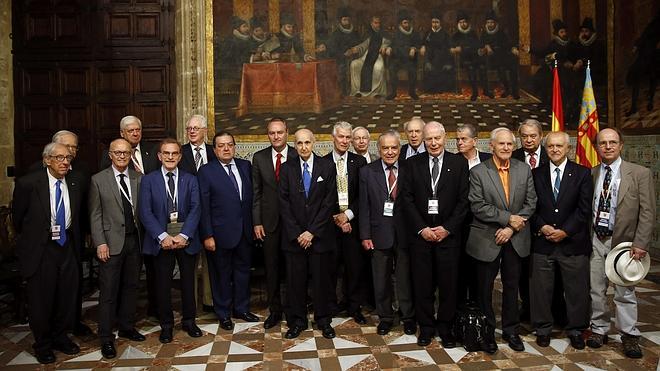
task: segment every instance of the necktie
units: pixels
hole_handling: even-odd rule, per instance
[[[558,168],[555,169],[556,176],[554,184],[553,191],[555,202],[558,198],[560,188],[561,178],[561,170]]]
[[[609,188],[611,181],[612,175],[612,171],[610,166],[605,166],[606,171],[602,186],[602,190],[600,194],[597,209],[597,213],[596,220],[598,221],[601,212],[609,213],[610,209],[611,195]],[[609,228],[609,226],[601,226],[597,223],[594,228],[595,231],[598,237],[601,238],[612,235],[612,232]]]
[[[139,161],[138,160],[136,154],[139,150],[136,148],[135,148],[132,153],[131,158],[133,162],[135,171],[140,172],[138,173],[144,174]]]
[[[196,152],[194,160],[195,162],[196,169],[199,170],[199,169],[202,164],[201,147],[196,147],[195,150]]]
[[[228,173],[229,176],[233,184],[235,189],[239,195],[240,198],[240,193],[238,185],[237,180],[231,168],[232,165],[231,164],[227,164],[226,166]]]
[[[432,186],[434,186],[433,190],[433,195],[436,195],[436,191],[435,187],[437,186],[437,182],[439,171],[439,160],[436,156],[432,158],[433,163],[431,175]]]
[[[394,165],[391,165],[386,168],[389,170],[388,181],[390,193],[390,196],[392,200],[396,200],[397,194],[398,188],[397,190],[396,180],[395,169]]]
[[[281,165],[281,160],[283,156],[281,153],[277,153],[276,156],[275,171],[276,181],[279,182],[279,177]]]
[[[303,185],[305,193],[305,196],[308,197],[311,184],[311,174],[309,171],[309,167],[308,163],[305,162],[303,165]]]
[[[167,174],[168,180],[168,187],[169,191],[168,196],[168,208],[170,212],[176,210],[176,206],[174,202],[174,198],[176,197],[175,190],[174,174],[172,172],[168,172]]]
[[[348,194],[348,183],[347,174],[345,170],[344,161],[344,157],[339,157],[336,164],[337,178],[336,177],[338,195],[342,193]],[[344,212],[348,209],[348,205],[339,205],[340,212]]]
[[[120,180],[120,185],[124,191],[123,197],[124,196],[128,199],[126,200],[130,200],[131,197],[127,186],[124,180],[125,174],[119,174]],[[169,184],[168,185],[169,187]]]
[[[529,164],[532,169],[536,168],[537,162],[536,158],[535,157],[536,153],[535,152],[531,152],[533,153],[530,153]]]
[[[56,204],[56,213],[55,224],[60,226],[60,238],[56,241],[60,246],[64,246],[66,242],[67,238],[66,233],[66,224],[65,209],[63,197],[61,189],[62,180],[57,180],[56,185],[56,192],[55,198]]]
[[[124,209],[125,227],[125,233],[128,234],[135,232],[135,223],[133,217],[133,210],[129,200],[130,200],[130,195],[128,191],[128,188],[124,180],[126,176],[125,174],[119,174],[120,180],[120,185],[123,190],[121,195],[122,201],[122,205]]]

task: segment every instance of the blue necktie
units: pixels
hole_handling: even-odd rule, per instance
[[[240,193],[238,185],[237,180],[231,168],[232,165],[231,164],[227,164],[226,166],[227,168],[228,174],[240,198]]]
[[[560,187],[561,178],[560,175],[560,169],[558,168],[555,169],[556,175],[553,191],[555,202],[558,198]]]
[[[309,171],[309,167],[308,163],[305,162],[303,165],[303,184],[305,192],[306,197],[308,197],[311,184],[311,174]]]
[[[56,193],[55,197],[56,201],[56,213],[55,224],[60,226],[60,238],[56,241],[60,246],[64,246],[66,242],[67,238],[66,233],[66,226],[65,209],[63,197],[61,189],[61,180],[57,180],[56,185]]]

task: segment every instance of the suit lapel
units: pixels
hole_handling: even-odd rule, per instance
[[[137,196],[139,191],[138,190],[138,178],[136,173],[129,170],[130,188],[131,191],[132,205],[134,215],[136,214],[138,205],[137,204],[139,198]]]
[[[569,187],[569,185],[572,181],[575,170],[574,164],[570,161],[567,161],[566,166],[562,175],[562,178],[560,182],[560,189],[558,197],[555,204],[559,204],[562,198],[562,196]],[[551,184],[551,191],[553,187]]]
[[[503,205],[508,209],[508,207],[502,183],[497,170],[493,161],[487,161],[486,164],[488,174],[492,182],[494,187],[497,191]],[[510,176],[509,183],[511,183],[511,173]],[[511,201],[511,194],[510,199]]]
[[[178,169],[178,173],[177,196],[177,204],[176,208],[180,213],[181,209],[181,205],[186,205],[187,203],[187,198],[186,198],[188,190],[187,190],[185,182],[183,180],[181,169]]]
[[[513,203],[515,199],[515,186],[511,186],[517,184],[518,172],[518,168],[510,159],[509,176],[509,180],[508,184],[509,188],[509,204],[507,208],[514,204]],[[527,166],[529,165],[527,165],[523,163],[523,165]]]
[[[316,188],[317,179],[318,179],[320,171],[321,161],[319,161],[320,157],[315,154],[313,154],[314,158],[314,163],[312,171],[310,184],[309,197],[307,198],[311,198]],[[326,181],[325,178],[324,181]]]
[[[630,187],[630,179],[632,179],[632,170],[628,164],[628,163],[622,160],[619,170],[619,174],[620,178],[619,188],[617,194],[617,207],[621,203],[625,196],[625,195]]]
[[[275,182],[275,173],[271,155],[272,151],[272,147],[273,146],[269,147],[271,150],[266,152],[266,156],[264,156],[263,160],[264,164],[263,165],[265,169],[266,175],[266,179],[270,182]]]
[[[46,167],[45,172],[42,169],[42,175],[39,179],[37,187],[37,194],[45,213],[51,217],[50,192],[47,172],[48,170]]]
[[[388,192],[388,185],[385,180],[386,175],[387,176],[386,172],[382,167],[382,160],[378,160],[379,164],[379,167],[373,172],[374,174],[375,180],[379,187],[386,193]],[[400,168],[399,170],[399,176],[400,174]],[[397,183],[398,185],[398,180]]]
[[[446,152],[443,159],[443,161],[442,168],[440,172],[440,179],[439,177],[438,183],[436,187],[438,196],[440,194],[442,189],[447,182],[447,180],[451,178],[451,170],[449,166],[449,162],[452,160],[449,160],[449,155],[448,157]]]
[[[116,201],[120,207],[123,212],[123,204],[121,198],[120,192],[117,186],[116,181],[114,176],[114,172],[112,166],[110,166],[105,170],[106,172],[106,178],[109,185],[112,193]]]
[[[69,196],[70,208],[72,215],[71,214],[72,221],[75,216],[74,214],[74,210],[80,210],[80,194],[78,180],[76,177],[68,176],[65,179],[67,184],[68,192]]]

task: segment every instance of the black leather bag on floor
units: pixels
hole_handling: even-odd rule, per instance
[[[481,350],[480,344],[486,332],[486,318],[474,304],[467,304],[466,306],[458,311],[454,324],[454,335],[463,345],[466,351],[472,352]]]

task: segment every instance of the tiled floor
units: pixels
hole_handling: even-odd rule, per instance
[[[482,352],[468,353],[461,348],[445,349],[436,341],[426,348],[417,347],[415,336],[404,335],[401,328],[397,327],[387,336],[376,335],[377,318],[371,315],[368,324],[360,326],[349,318],[335,318],[332,324],[336,328],[337,336],[333,341],[323,338],[319,331],[311,329],[302,333],[298,339],[288,340],[283,338],[287,326],[264,330],[262,324],[237,322],[233,331],[221,330],[213,314],[199,312],[198,323],[205,336],[192,339],[177,327],[174,342],[163,346],[158,340],[159,326],[147,318],[138,323],[139,330],[148,337],[146,342],[138,343],[122,339],[117,341],[118,357],[111,361],[103,361],[96,337],[73,339],[81,345],[82,352],[74,357],[56,353],[58,363],[48,368],[69,369],[100,369],[133,370],[146,369],[211,370],[280,369],[303,370],[446,369],[482,370],[487,369],[574,370],[657,369],[660,349],[660,286],[648,279],[637,289],[640,307],[639,324],[643,335],[641,342],[645,357],[639,360],[625,359],[618,334],[610,337],[615,339],[599,350],[574,350],[560,332],[554,332],[550,348],[539,348],[534,341],[535,337],[527,333],[524,337],[526,352],[513,352],[498,339],[501,349],[492,357]],[[0,330],[0,367],[4,370],[32,370],[39,367],[31,352],[32,338],[27,325],[14,325]],[[96,305],[95,293],[85,301],[85,322],[95,329]],[[263,294],[256,284],[253,293],[255,311],[263,319],[266,314],[262,302]],[[660,265],[654,264],[650,278],[660,276]],[[496,300],[500,300],[501,285],[497,284]],[[140,314],[144,312],[144,300],[140,306]]]

